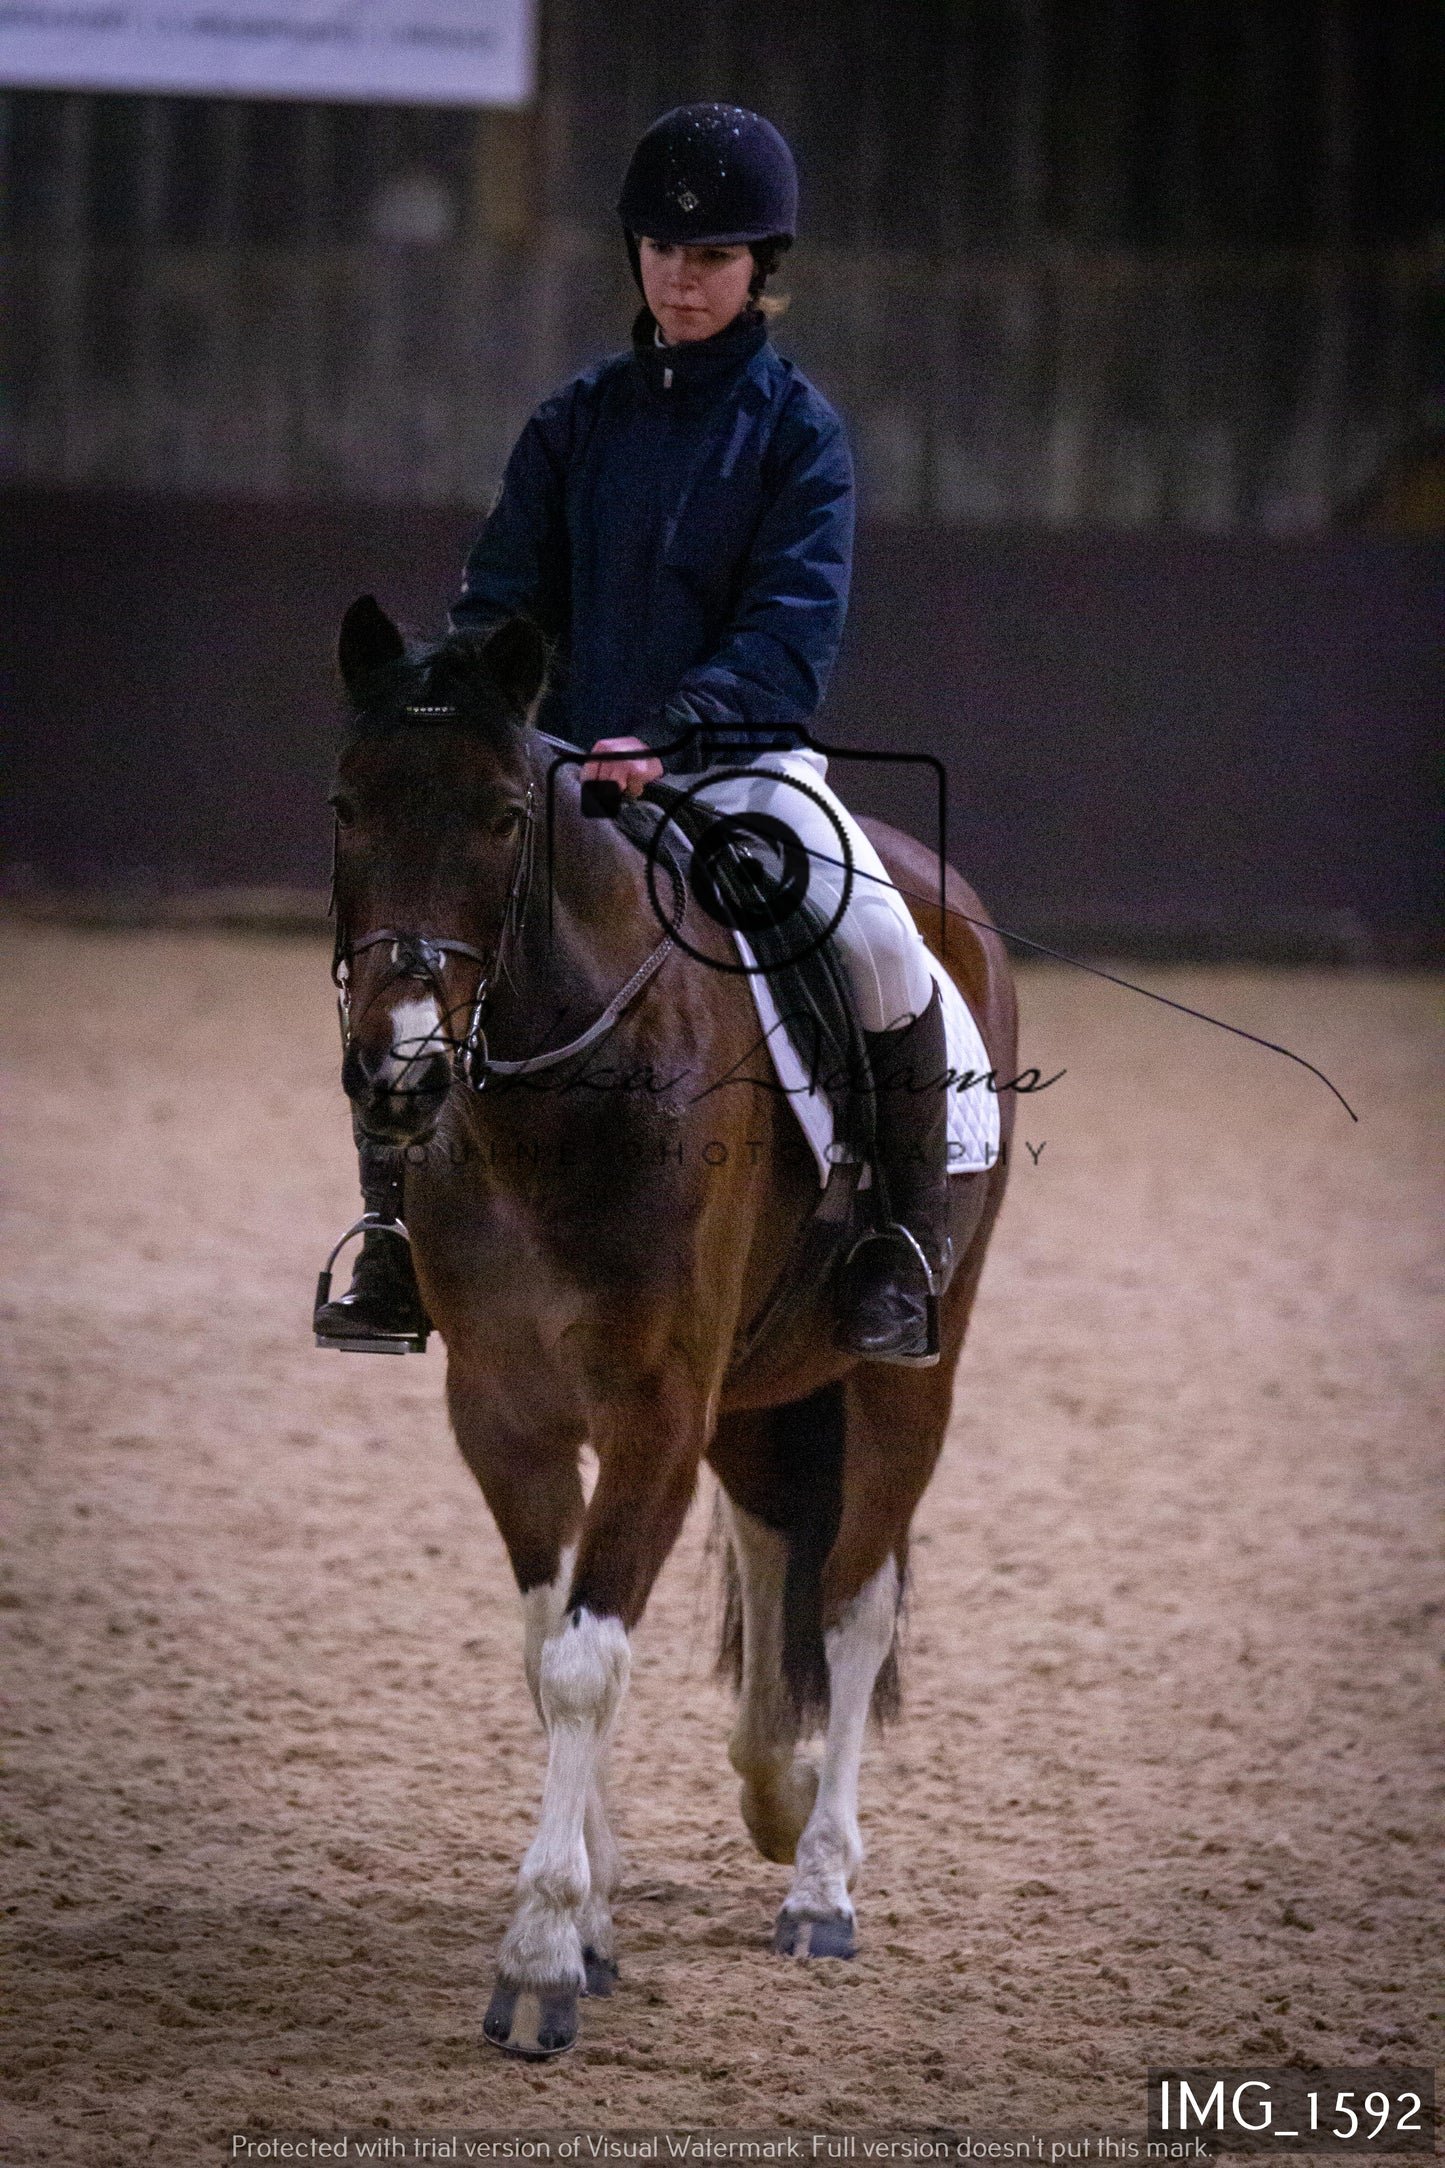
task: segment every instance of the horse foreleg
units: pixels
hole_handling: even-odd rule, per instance
[[[581,1940],[587,1995],[609,1996],[618,1978],[610,1899],[620,1876],[621,1856],[609,1824],[606,1803],[606,1739],[584,1808],[584,1835],[589,1871],[589,1891],[579,1910],[578,1927]],[[556,1578],[527,1590],[522,1598],[524,1621],[524,1661],[528,1685],[540,1719],[547,1728],[541,1697],[542,1652],[547,1641],[559,1630],[575,1566],[576,1544],[562,1551]]]
[[[900,1583],[895,1559],[890,1555],[845,1607],[824,1638],[830,1697],[828,1723],[816,1801],[797,1845],[795,1875],[777,1920],[773,1947],[782,1955],[852,1957],[856,1946],[854,1913],[849,1891],[864,1853],[857,1815],[861,1755],[874,1685],[894,1638]]]
[[[577,2035],[577,1998],[588,1989],[583,1927],[595,1925],[588,1829],[590,1801],[601,1870],[615,1875],[616,1861],[596,1827],[602,1769],[608,1737],[621,1707],[630,1671],[630,1650],[622,1622],[579,1607],[571,1611],[538,1650],[536,1699],[548,1737],[548,1758],[539,1827],[520,1869],[517,1904],[502,1943],[497,1983],[483,2025],[486,2038],[514,2053],[530,2056],[552,2055],[570,2046]]]
[[[610,1995],[618,1981],[611,1899],[622,1871],[622,1858],[607,1818],[607,1744],[604,1740],[596,1774],[588,1787],[582,1837],[587,1847],[587,1892],[577,1923],[583,1942],[583,1963],[587,1972],[587,1995]],[[559,1628],[576,1560],[576,1543],[562,1553],[555,1580],[544,1580],[522,1595],[522,1658],[533,1703],[546,1731],[546,1718],[542,1713],[542,1649]]]
[[[589,1983],[583,1935],[610,1934],[606,1898],[618,1866],[601,1806],[603,1762],[631,1672],[628,1630],[640,1616],[657,1573],[674,1541],[693,1490],[702,1428],[695,1395],[666,1375],[622,1401],[597,1405],[590,1428],[600,1466],[597,1484],[586,1512],[565,1615],[555,1632],[542,1639],[537,1664],[537,1699],[550,1747],[539,1826],[521,1870],[517,1905],[501,1946],[497,1985],[484,2022],[485,2037],[517,2054],[536,2056],[558,2053],[577,2037],[577,2001]],[[600,1971],[611,1973],[610,1950],[593,1944]]]
[[[584,1426],[565,1413],[550,1424],[508,1402],[493,1377],[468,1369],[454,1350],[449,1369],[449,1398],[458,1444],[481,1485],[506,1545],[521,1592],[524,1666],[529,1689],[550,1744],[540,1827],[521,1871],[517,1906],[504,1944],[498,1983],[483,2024],[488,2038],[523,2055],[556,2053],[575,2037],[577,1994],[610,1992],[613,1974],[608,1900],[619,1866],[602,1802],[601,1767],[607,1733],[621,1691],[596,1653],[577,1652],[575,1620],[564,1622],[585,1506],[577,1465]]]
[[[784,1673],[784,1607],[788,1552],[787,1537],[723,1496],[738,1575],[742,1616],[742,1662],[737,1718],[728,1742],[729,1761],[742,1779],[739,1810],[759,1853],[777,1863],[790,1863],[814,1805],[819,1780],[817,1767],[796,1755],[799,1723]]]
[[[582,1945],[586,1994],[593,1997],[610,1997],[618,1978],[611,1899],[621,1875],[621,1854],[608,1819],[606,1759],[609,1741],[604,1740],[602,1754],[585,1804],[584,1831],[589,1863],[589,1892],[578,1912],[578,1930]]]

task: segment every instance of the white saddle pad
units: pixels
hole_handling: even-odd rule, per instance
[[[954,1080],[948,1087],[948,1162],[950,1175],[986,1171],[998,1158],[1000,1135],[998,1097],[987,1081],[991,1065],[979,1029],[959,990],[920,937],[920,946],[941,994],[945,1020],[948,1067]],[[810,1088],[805,1067],[785,1028],[766,974],[756,968],[748,974],[763,1036],[777,1076],[814,1155],[821,1184],[826,1185],[832,1167],[855,1156],[835,1139],[833,1108],[825,1092]],[[733,935],[743,963],[756,961],[743,935]]]

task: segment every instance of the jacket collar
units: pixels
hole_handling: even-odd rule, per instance
[[[650,389],[661,398],[675,399],[680,395],[714,394],[742,375],[768,342],[768,324],[760,312],[749,309],[720,332],[706,340],[667,345],[657,344],[657,324],[650,310],[643,307],[633,325],[634,360]]]

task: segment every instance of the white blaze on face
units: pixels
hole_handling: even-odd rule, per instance
[[[384,1088],[404,1090],[414,1083],[431,1056],[445,1050],[440,1027],[440,1017],[435,998],[428,996],[422,999],[400,1003],[392,1012],[392,1044],[375,1081]]]

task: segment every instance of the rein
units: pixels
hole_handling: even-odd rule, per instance
[[[491,1056],[485,1032],[485,1014],[494,983],[504,970],[507,945],[521,936],[530,889],[535,821],[533,790],[529,788],[520,838],[499,933],[489,957],[469,943],[389,927],[373,930],[353,941],[345,935],[333,876],[333,904],[337,912],[337,936],[331,976],[337,988],[343,1051],[350,1050],[351,964],[357,955],[390,942],[391,963],[398,976],[418,979],[430,986],[444,1015],[448,1007],[444,976],[447,957],[460,956],[480,965],[466,1035],[452,1047],[453,1079],[475,1093],[483,1090],[488,1076],[519,1076],[555,1067],[585,1052],[606,1036],[664,963],[676,944],[671,934],[665,936],[586,1030],[562,1046],[514,1061]],[[662,859],[672,878],[679,919],[685,907],[686,891],[681,874],[669,856]]]

